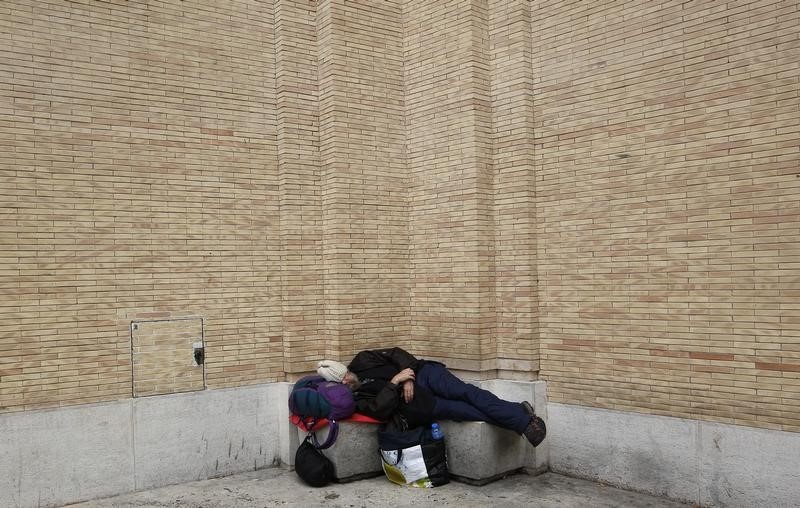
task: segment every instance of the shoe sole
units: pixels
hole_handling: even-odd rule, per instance
[[[521,404],[525,412],[530,416],[535,416],[535,412],[534,408],[529,402],[525,401],[524,400]]]

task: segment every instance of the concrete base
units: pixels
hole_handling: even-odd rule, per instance
[[[94,404],[47,410],[0,414],[0,507],[56,506],[94,498],[279,465],[291,465],[302,435],[289,423],[287,402],[292,383],[272,383],[245,387],[139,398],[104,404]],[[546,442],[535,451],[522,438],[476,422],[461,429],[445,429],[450,436],[454,474],[480,481],[523,467],[529,471],[538,471],[547,463]],[[342,482],[382,474],[377,448],[377,425],[344,422],[338,442],[326,453],[333,460]],[[477,383],[506,399],[533,401],[542,416],[547,417],[543,383],[491,380]],[[470,463],[483,465],[481,470],[468,469]]]
[[[289,424],[286,400],[292,383],[272,384],[153,397],[48,410],[0,414],[0,507],[57,506],[83,500],[283,464],[291,465],[299,442],[298,430]],[[476,383],[511,401],[531,400],[548,425],[548,437],[536,450],[522,438],[485,424],[443,422],[453,474],[469,481],[483,481],[521,468],[530,473],[551,467],[554,471],[708,506],[794,506],[800,498],[800,434],[559,404],[547,404],[544,382],[490,380]],[[344,479],[355,479],[360,474],[381,474],[376,442],[377,425],[345,423],[338,444],[330,451]],[[355,434],[364,434],[361,444],[352,441]]]
[[[624,488],[685,501],[702,506],[797,506],[800,499],[800,434],[691,420],[559,404],[549,404],[550,467],[555,472],[604,482]]]
[[[135,435],[134,445],[136,490],[152,488],[161,485],[216,477],[280,464],[277,449],[278,436],[267,431],[277,425],[277,418],[271,408],[284,402],[279,391],[269,386],[247,388],[198,392],[176,396],[163,396],[134,399],[133,412]]]
[[[377,436],[379,424],[343,421],[339,423],[339,434],[335,442],[330,448],[323,450],[324,455],[334,464],[337,480],[342,483],[384,474],[378,452],[378,445]],[[327,438],[329,427],[316,432],[317,439],[321,443]],[[304,430],[297,428],[296,434],[298,442],[302,442],[307,434]]]
[[[58,506],[78,501],[160,486],[220,476],[277,465],[284,461],[281,446],[283,441],[276,430],[280,427],[281,408],[287,405],[288,383],[276,383],[257,386],[132,399],[119,402],[19,413],[0,414],[0,507]]]
[[[134,437],[131,400],[117,403],[0,415],[0,507],[56,506],[70,502],[127,492],[135,490],[135,476],[133,444]]]

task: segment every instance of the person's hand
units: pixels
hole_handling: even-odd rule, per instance
[[[406,368],[399,372],[389,381],[393,384],[398,385],[403,382],[409,380],[415,380],[415,375],[414,371],[410,368]]]
[[[414,395],[414,380],[408,380],[403,383],[403,397],[406,403],[410,403],[413,399]]]

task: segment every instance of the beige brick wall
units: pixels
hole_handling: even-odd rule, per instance
[[[318,61],[316,15],[313,4],[300,0],[276,0],[274,9],[276,40],[275,51],[277,102],[276,106],[279,179],[279,192],[281,255],[279,262],[281,277],[279,284],[281,298],[283,354],[287,373],[302,372],[312,369],[315,361],[325,356],[323,280],[322,245],[322,204],[319,150],[319,122]]]
[[[206,318],[207,382],[209,388],[283,379],[283,353],[281,345],[279,199],[275,111],[274,29],[272,4],[260,2],[95,2],[35,1],[3,1],[0,12],[0,235],[0,407],[12,410],[131,397],[131,320],[192,316]]]
[[[462,360],[459,364],[480,370],[482,358],[494,358],[493,316],[494,282],[491,201],[491,129],[490,96],[486,51],[487,17],[485,6],[467,0],[459,2],[429,2],[421,0],[405,2],[405,65],[408,162],[410,177],[410,245],[412,272],[411,337],[415,348],[434,356]]]
[[[800,168],[800,15],[797,2],[579,2],[532,2],[537,237],[540,285],[541,375],[549,382],[550,400],[798,431],[800,427]]]
[[[406,108],[410,212],[410,244],[412,271],[411,341],[424,354],[448,359],[448,364],[464,369],[531,379],[538,369],[538,329],[533,152],[531,143],[533,123],[530,5],[526,2],[464,0],[460,2],[407,1],[404,5]]]
[[[503,375],[522,372],[535,373],[539,368],[537,267],[534,146],[533,48],[531,42],[532,25],[530,4],[526,1],[493,0],[489,2],[489,53],[492,101],[492,151],[495,277],[496,369]]]
[[[340,1],[279,0],[275,3],[276,33],[278,152],[280,175],[280,233],[282,240],[282,274],[281,285],[285,367],[290,379],[315,368],[315,361],[325,357],[347,360],[358,350],[391,345],[408,340],[410,318],[407,189],[403,97],[401,9],[398,2],[355,3]]]
[[[346,360],[357,350],[394,344],[484,376],[547,379],[555,401],[800,431],[800,179],[799,18],[797,2],[548,2],[532,0],[386,1],[305,0],[45,2],[16,0],[0,4],[0,353],[0,408],[15,410],[131,397],[131,321],[203,320],[206,349],[205,384],[211,388],[290,379],[308,371],[323,355]]]
[[[405,158],[402,19],[400,2],[354,2],[342,0],[318,1],[317,16],[320,39],[320,143],[323,201],[323,263],[325,274],[325,309],[329,354],[347,360],[362,349],[393,345],[408,340],[410,315],[407,193],[408,181]]]

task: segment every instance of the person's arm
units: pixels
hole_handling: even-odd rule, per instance
[[[399,405],[400,401],[398,387],[399,386],[388,383],[373,397],[357,399],[356,404],[356,411],[380,420],[388,420]]]
[[[400,404],[400,386],[403,382],[414,379],[414,372],[410,369],[405,369],[398,373],[373,397],[357,399],[356,404],[357,411],[372,417],[383,420],[388,420]]]
[[[379,350],[378,353],[383,355],[400,370],[408,368],[412,369],[415,374],[418,371],[422,362],[406,351],[398,347],[384,350]],[[414,377],[401,382],[401,398],[408,404],[413,400],[414,394]]]
[[[401,371],[406,368],[410,368],[416,372],[421,365],[421,361],[403,349],[398,347],[388,349],[378,350],[375,352],[384,357]]]

